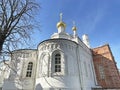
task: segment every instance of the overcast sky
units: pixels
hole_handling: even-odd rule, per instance
[[[83,34],[88,34],[90,40],[90,44],[92,48],[100,46],[106,44],[106,43],[110,45],[112,52],[119,68],[120,68],[120,0],[38,0],[40,4],[41,8],[39,12],[38,13],[37,20],[39,20],[41,26],[40,27],[41,32],[40,33],[36,32],[37,33],[33,34],[35,41],[36,45],[42,41],[46,39],[49,39],[52,34],[57,31],[56,25],[59,20],[59,15],[62,11],[63,15],[63,20],[66,24],[67,25],[66,30],[66,32],[72,34],[72,30],[71,30],[73,23],[72,25],[72,21],[75,21],[77,26],[78,30],[77,32],[80,38],[81,38]]]

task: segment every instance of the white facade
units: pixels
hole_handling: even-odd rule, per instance
[[[4,83],[4,79],[7,79],[9,75],[9,71],[10,71],[8,66],[9,62],[10,61],[3,61],[5,62],[0,62],[0,89],[2,87]]]
[[[58,33],[54,33],[51,37],[51,39],[46,40],[42,42],[39,44],[37,49],[35,50],[19,50],[13,51],[13,54],[9,64],[11,66],[10,71],[9,77],[5,78],[6,79],[1,79],[1,82],[5,82],[0,86],[3,87],[3,90],[91,90],[91,88],[93,88],[97,87],[97,84],[96,77],[93,64],[93,60],[91,50],[81,41],[77,35],[78,34],[72,36],[66,33],[65,30],[65,25],[61,20],[57,25],[58,29]]]

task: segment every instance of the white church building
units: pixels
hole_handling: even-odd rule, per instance
[[[50,39],[43,41],[38,45],[37,49],[22,49],[13,51],[11,58],[9,61],[0,63],[0,70],[1,68],[0,75],[0,84],[1,90],[92,90],[92,88],[96,88],[99,87],[97,83],[96,76],[94,68],[93,61],[92,53],[90,48],[89,41],[87,35],[83,35],[83,42],[77,35],[77,29],[75,25],[74,25],[72,29],[73,31],[73,35],[71,35],[65,32],[66,25],[62,20],[62,15],[60,15],[60,20],[57,24],[57,26],[58,32],[53,34]],[[3,71],[1,70],[4,69]]]

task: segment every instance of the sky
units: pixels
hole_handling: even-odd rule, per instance
[[[71,22],[75,21],[77,28],[78,28],[77,33],[80,38],[81,38],[83,34],[88,34],[90,42],[91,47],[94,48],[105,44],[109,44],[111,48],[113,55],[117,63],[118,68],[120,69],[120,28],[120,0],[37,0],[40,4],[40,10],[36,16],[36,19],[39,20],[40,24],[40,33],[37,32],[37,29],[36,31],[33,35],[35,40],[34,40],[37,46],[41,41],[51,38],[50,37],[51,35],[57,31],[56,25],[59,20],[59,14],[62,13],[63,13],[63,20],[66,24],[67,25],[66,30],[66,32],[71,34],[73,33],[71,27],[72,29],[73,23]]]

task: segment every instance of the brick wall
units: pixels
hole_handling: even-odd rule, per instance
[[[117,68],[116,63],[113,56],[109,46],[108,44],[97,48],[92,49],[93,55],[93,59],[95,70],[98,83],[98,84],[104,88],[116,88],[120,87],[120,77],[119,72]]]

